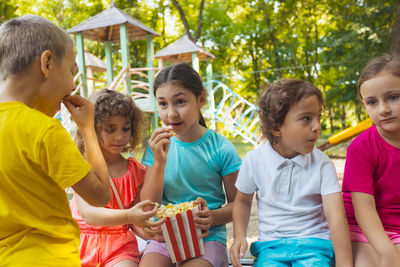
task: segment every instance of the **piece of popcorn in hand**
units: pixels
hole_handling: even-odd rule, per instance
[[[168,132],[172,134],[172,136],[175,136],[176,135],[174,131],[173,132],[173,127],[170,125],[168,125],[168,126],[163,123],[162,122],[162,127],[167,129]]]

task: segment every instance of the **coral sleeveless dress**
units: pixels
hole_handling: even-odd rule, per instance
[[[137,241],[135,236],[129,229],[129,225],[107,226],[99,226],[87,225],[82,218],[79,212],[76,200],[75,193],[70,205],[73,218],[77,219],[81,232],[80,237],[81,241],[80,246],[80,253],[81,263],[83,267],[88,266],[111,266],[123,260],[132,260],[139,263],[139,254]],[[128,159],[129,165],[127,173],[122,177],[116,178],[112,178],[124,208],[126,209],[131,207],[140,186],[143,183],[145,175],[145,167],[130,156]],[[104,208],[119,209],[116,197],[113,193],[110,201]]]

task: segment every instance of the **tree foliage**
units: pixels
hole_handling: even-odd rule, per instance
[[[255,101],[265,84],[281,78],[300,78],[314,83],[324,94],[326,107],[323,119],[323,128],[334,133],[339,128],[344,128],[367,117],[357,99],[356,84],[361,70],[369,60],[384,53],[400,53],[400,1],[394,0],[249,0],[115,0],[116,6],[163,35],[155,40],[155,51],[161,49],[185,34],[207,49],[218,58],[213,62],[214,76],[251,101]],[[110,6],[110,0],[85,0],[81,1],[65,0],[10,0],[0,2],[0,23],[13,17],[28,13],[38,14],[48,18],[65,29],[69,29]],[[146,66],[146,50],[144,41],[139,41],[130,44],[132,66]],[[85,45],[89,51],[104,58],[104,49],[102,44],[86,41]],[[119,64],[119,54],[115,53],[115,67]],[[117,52],[120,46],[116,44],[114,48]],[[200,69],[206,69],[203,62]]]

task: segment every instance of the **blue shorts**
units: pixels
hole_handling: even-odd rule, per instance
[[[330,240],[328,240],[317,238],[297,238],[293,239],[284,239],[259,242],[255,242],[251,244],[250,249],[251,254],[256,257],[253,267],[286,267],[294,266],[292,267],[309,266],[318,267],[335,266],[334,252],[332,244]]]

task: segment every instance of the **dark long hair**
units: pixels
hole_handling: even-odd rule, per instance
[[[165,68],[157,75],[155,79],[154,90],[154,94],[156,97],[156,92],[159,87],[166,83],[171,83],[176,84],[194,93],[195,96],[198,97],[202,95],[206,91],[199,75],[191,66],[185,63],[181,63],[179,64],[172,65]],[[203,116],[200,111],[199,122],[201,126],[207,127],[205,120]]]

